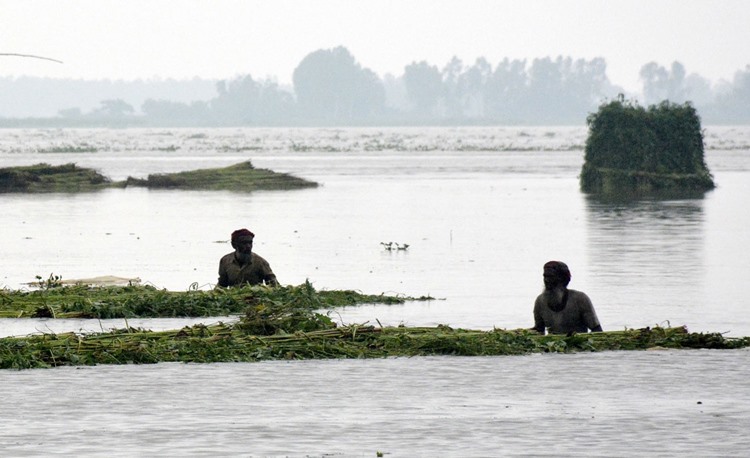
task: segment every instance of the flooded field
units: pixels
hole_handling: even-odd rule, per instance
[[[114,179],[229,165],[250,159],[254,165],[320,182],[319,188],[250,193],[116,189],[84,194],[0,195],[2,255],[0,259],[0,287],[19,289],[39,276],[60,275],[67,279],[111,275],[140,278],[142,282],[166,289],[213,288],[220,257],[230,251],[229,233],[242,226],[256,232],[256,251],[269,260],[282,284],[302,284],[307,278],[319,289],[354,289],[373,294],[432,295],[437,301],[345,308],[334,315],[342,322],[449,326],[479,329],[531,327],[533,299],[542,288],[541,266],[551,258],[566,261],[573,272],[571,287],[590,294],[605,330],[683,323],[692,331],[717,331],[739,336],[750,335],[744,284],[750,272],[747,199],[750,194],[750,128],[707,127],[706,160],[718,186],[701,199],[602,203],[580,194],[577,178],[583,159],[586,128],[46,130],[0,131],[0,166],[73,163],[94,168]],[[580,354],[490,358],[423,358],[359,361],[319,361],[246,364],[129,366],[1,372],[0,379],[10,395],[3,400],[0,448],[17,457],[49,454],[119,456],[146,455],[374,456],[457,455],[563,455],[744,456],[750,446],[744,433],[750,425],[750,391],[746,384],[747,350]],[[123,326],[122,321],[68,320],[64,323],[41,320],[0,320],[1,335],[23,335],[35,332],[95,331]],[[183,325],[181,320],[145,320],[136,326],[166,329]],[[386,251],[381,243],[410,244],[407,251]]]

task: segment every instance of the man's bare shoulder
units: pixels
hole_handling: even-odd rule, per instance
[[[588,295],[583,292],[578,290],[568,289],[568,295],[569,301],[574,301],[584,303],[590,303],[591,301]]]

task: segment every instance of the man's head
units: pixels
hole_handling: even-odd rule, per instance
[[[571,278],[571,274],[569,268],[565,263],[558,261],[549,261],[544,266],[543,277],[546,290],[551,290],[557,287],[567,287]]]
[[[238,254],[248,256],[251,254],[252,250],[254,235],[251,231],[245,228],[234,231],[231,236],[231,244]]]

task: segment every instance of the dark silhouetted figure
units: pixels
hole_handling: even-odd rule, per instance
[[[535,323],[533,329],[542,334],[547,331],[551,334],[565,334],[595,332],[601,332],[602,328],[590,299],[585,293],[567,288],[571,278],[570,270],[565,263],[558,261],[550,261],[545,264],[543,274],[545,289],[536,299],[533,312]]]
[[[231,243],[235,251],[224,256],[220,259],[218,287],[240,286],[245,284],[256,285],[264,284],[272,286],[279,286],[278,281],[269,264],[266,260],[252,251],[254,234],[247,229],[240,229],[233,232],[231,236]]]

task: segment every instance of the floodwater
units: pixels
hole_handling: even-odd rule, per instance
[[[0,448],[5,456],[317,456],[375,456],[379,450],[387,457],[439,456],[746,456],[750,448],[750,392],[746,381],[750,351],[699,351],[604,352],[591,354],[461,358],[447,357],[216,364],[200,365],[171,363],[146,366],[104,366],[0,373],[5,395],[0,402]]]
[[[480,329],[529,327],[532,323],[531,307],[541,286],[541,266],[551,258],[566,261],[574,274],[570,287],[589,293],[605,330],[670,324],[735,336],[750,336],[745,284],[750,272],[750,211],[750,127],[707,127],[706,160],[719,188],[698,199],[610,203],[588,198],[579,192],[577,177],[582,165],[586,128],[544,128],[9,130],[0,131],[0,166],[72,162],[97,169],[113,179],[233,164],[250,158],[255,166],[293,174],[321,183],[314,189],[254,193],[114,190],[86,194],[0,195],[1,287],[20,289],[37,276],[61,275],[65,279],[110,275],[133,277],[165,289],[212,288],[220,256],[230,251],[229,233],[243,226],[256,232],[255,250],[268,259],[283,284],[299,284],[309,279],[317,289],[354,289],[373,294],[431,295],[436,301],[345,308],[332,314],[340,322],[449,326]],[[417,456],[583,455],[590,456],[746,456],[750,449],[750,389],[747,384],[750,351],[663,351],[483,358],[407,358],[367,361],[320,361],[198,365],[168,364],[0,372],[2,386],[0,448],[5,455],[196,456],[235,455],[266,456]],[[0,335],[22,335],[37,332],[94,332],[125,325],[119,320],[0,320]],[[128,320],[131,326],[166,329],[196,322],[192,320]],[[380,243],[410,244],[406,251],[386,251]]]

